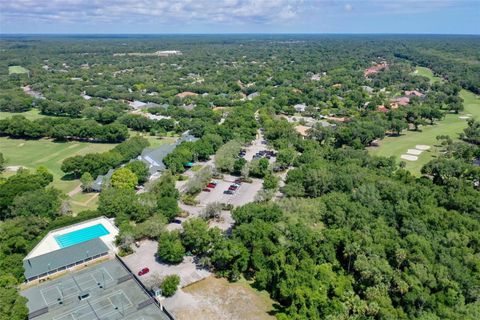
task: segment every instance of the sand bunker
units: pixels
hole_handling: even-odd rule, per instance
[[[462,120],[470,119],[470,116],[459,116],[459,119],[464,119]]]
[[[401,155],[401,159],[402,159],[410,161],[417,161],[418,159],[418,157],[413,155],[403,154]]]
[[[22,168],[26,168],[22,166],[8,166],[5,168],[7,172],[16,172]]]
[[[406,153],[412,155],[420,155],[423,151],[424,150],[412,149],[408,149]]]
[[[424,150],[429,150],[431,147],[427,145],[417,145],[416,144],[415,149],[426,151]]]

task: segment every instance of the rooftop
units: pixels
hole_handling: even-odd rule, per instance
[[[34,278],[48,273],[63,267],[65,267],[90,258],[108,253],[109,249],[101,239],[97,238],[92,240],[49,252],[38,256],[23,260],[23,264],[25,271],[25,278],[28,279]]]

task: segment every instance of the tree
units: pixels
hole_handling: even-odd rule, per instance
[[[175,217],[179,214],[180,210],[178,206],[178,204],[177,199],[170,197],[162,197],[157,199],[157,208],[160,213],[165,217],[166,217],[169,222],[173,221]]]
[[[297,154],[297,152],[292,148],[285,148],[279,150],[276,157],[276,164],[278,167],[283,169],[288,167],[293,164],[294,161]]]
[[[192,195],[199,193],[208,183],[212,177],[212,168],[209,166],[205,166],[196,172],[194,176],[189,179],[186,185],[186,193]]]
[[[135,187],[138,183],[138,179],[136,175],[129,169],[125,167],[123,168],[117,169],[113,174],[110,181],[112,188],[123,189],[133,190]]]
[[[265,177],[265,176],[269,171],[269,163],[268,159],[264,158],[262,158],[258,160],[252,160],[250,164],[249,171],[250,176],[261,178]]]
[[[166,231],[160,234],[158,242],[158,249],[157,254],[159,258],[168,263],[173,264],[177,264],[183,261],[183,257],[185,253],[185,249],[181,242],[179,232],[175,231],[170,232]]]
[[[247,163],[247,161],[243,158],[239,158],[234,162],[233,173],[236,175],[242,175],[243,170]]]
[[[53,218],[60,214],[60,210],[62,202],[61,193],[60,191],[53,188],[48,188],[46,189],[40,189],[24,193],[21,195],[16,197],[13,202],[11,208],[11,216],[40,216]]]
[[[0,173],[4,171],[5,169],[5,160],[3,155],[4,154],[0,152]]]
[[[139,222],[144,221],[147,216],[147,212],[144,207],[141,206],[138,200],[134,190],[129,189],[107,188],[101,192],[99,202],[98,211],[102,214],[108,217],[116,217],[117,224],[119,224],[123,221],[133,220]]]
[[[215,156],[215,165],[218,170],[225,172],[233,172],[236,159],[237,159],[242,147],[242,145],[237,141],[233,140],[226,143],[226,144],[219,148]]]
[[[212,203],[208,203],[202,213],[202,217],[208,220],[211,219],[219,219],[222,211],[223,210],[223,206],[221,203],[217,202],[210,202]]]
[[[265,189],[274,190],[278,188],[278,186],[279,178],[274,175],[270,173],[266,175],[265,176],[263,182],[263,188]]]
[[[160,287],[162,291],[162,295],[166,297],[169,297],[174,295],[180,283],[180,277],[177,275],[167,275],[163,280]]]
[[[84,192],[88,192],[92,191],[93,184],[94,180],[92,176],[89,172],[84,172],[80,179],[82,191]]]
[[[143,162],[139,160],[135,160],[135,161],[130,162],[124,167],[126,168],[133,172],[137,177],[139,185],[144,183],[148,180],[149,172],[147,165]]]
[[[193,218],[183,223],[183,231],[181,236],[182,242],[186,249],[195,255],[202,255],[206,253],[210,248],[211,243],[211,239],[207,223],[203,219],[199,218]]]

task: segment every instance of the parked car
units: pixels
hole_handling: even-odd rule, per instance
[[[239,185],[243,182],[242,179],[236,179],[234,182],[234,183]]]
[[[214,188],[218,185],[217,184],[209,183],[208,185],[207,183],[207,188]]]
[[[230,190],[226,190],[222,193],[231,195],[235,192],[231,190]]]
[[[176,224],[180,224],[183,222],[179,219],[175,219],[171,222]]]
[[[202,189],[202,191],[207,192],[211,192],[211,189],[207,188],[203,188],[205,189]]]
[[[148,267],[146,267],[144,268],[138,272],[138,276],[142,276],[148,273],[150,272],[148,271],[150,271]]]
[[[233,185],[231,185],[228,190],[236,191],[235,190],[239,187],[237,187]]]
[[[213,180],[208,183],[211,184],[217,185],[219,183],[217,181],[213,181]]]

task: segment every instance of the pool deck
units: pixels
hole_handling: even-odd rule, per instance
[[[90,220],[51,231],[40,241],[37,245],[24,259],[29,259],[41,255],[46,254],[53,251],[61,249],[54,236],[62,235],[68,233],[98,224],[102,224],[108,231],[110,233],[99,238],[108,246],[111,251],[116,251],[116,248],[114,244],[115,238],[118,235],[119,231],[112,221],[105,217],[101,217]]]

